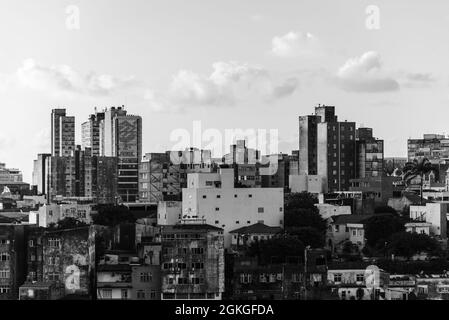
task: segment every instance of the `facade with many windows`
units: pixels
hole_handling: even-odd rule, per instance
[[[224,291],[224,248],[223,229],[205,224],[180,224],[172,226],[166,226],[162,228],[162,255],[161,264],[162,286],[162,300],[188,299],[201,300],[199,299],[220,300]]]

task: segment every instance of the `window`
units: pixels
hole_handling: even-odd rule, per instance
[[[221,198],[221,195],[217,195],[216,198]]]
[[[156,299],[156,291],[155,290],[151,290],[150,294],[150,298],[152,299]]]
[[[145,291],[143,290],[138,290],[137,293],[137,299],[145,299]]]
[[[219,221],[217,220],[216,219],[215,224],[219,224]]]
[[[177,268],[183,270],[187,268],[187,267],[186,263],[178,263],[177,266]]]
[[[359,282],[363,282],[365,280],[364,275],[365,274],[357,274],[356,277],[356,281]]]
[[[152,274],[147,272],[143,272],[141,273],[140,274],[140,282],[150,282],[152,279]]]
[[[124,299],[128,299],[128,289],[122,289],[121,292],[121,298]]]
[[[55,273],[49,273],[48,276],[49,281],[59,281],[59,274]]]
[[[239,224],[239,221],[234,222],[237,224]]]
[[[341,273],[337,273],[335,274],[334,275],[334,282],[341,282],[342,280],[342,275]]]
[[[204,269],[204,263],[200,262],[195,262],[191,264],[191,268],[194,269]]]
[[[0,286],[0,294],[6,294],[10,292],[10,287],[4,286]]]
[[[180,285],[184,284],[188,284],[188,278],[178,278],[178,284]]]
[[[237,198],[239,196],[236,194],[234,194],[234,198]]]
[[[206,199],[208,197],[205,195],[203,195],[203,199]]]
[[[60,239],[56,238],[50,238],[49,237],[48,242],[49,247],[54,248],[59,248],[60,246]]]
[[[0,239],[0,244],[2,245],[9,244],[9,240],[7,239]]]
[[[216,206],[215,211],[219,211],[220,210],[218,206],[217,208]]]
[[[10,256],[9,253],[3,252],[4,253],[0,253],[0,261],[8,261],[10,260]]]
[[[426,285],[418,285],[418,294],[427,294],[428,292],[428,286]]]
[[[259,207],[258,209],[258,213],[264,213],[264,208],[263,207]]]
[[[352,236],[357,236],[357,230],[352,230]]]
[[[202,248],[191,248],[191,253],[194,254],[203,254],[204,252],[204,248],[200,247]]]
[[[10,275],[10,271],[7,269],[2,269],[4,270],[0,270],[0,279],[9,279]]]
[[[280,212],[283,212],[283,208],[281,206],[279,209]]]
[[[59,257],[49,257],[48,264],[54,266],[59,265]]]
[[[249,194],[248,197],[251,198],[252,198],[252,194]]]
[[[244,274],[240,274],[240,283],[247,284],[251,283],[252,281],[252,275],[250,274],[242,273]]]

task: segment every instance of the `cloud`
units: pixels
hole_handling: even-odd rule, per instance
[[[98,75],[93,72],[87,75],[82,75],[67,65],[59,65],[45,66],[37,63],[32,59],[26,59],[16,72],[13,80],[19,86],[56,95],[62,93],[68,93],[94,95],[107,95],[119,90],[131,87],[137,84],[136,80],[132,77],[117,77],[105,74]]]
[[[282,98],[290,95],[294,93],[298,86],[298,80],[294,77],[278,80],[269,71],[262,67],[232,61],[230,62],[217,62],[212,65],[212,71],[210,75],[206,75],[198,74],[192,71],[184,70],[179,71],[173,78],[166,93],[157,95],[153,91],[149,90],[146,92],[145,97],[154,111],[171,110],[178,110],[181,108],[199,106],[231,106],[249,99],[261,99],[265,101],[270,101]]]
[[[405,75],[405,79],[403,80],[404,84],[402,84],[406,87],[411,88],[426,88],[436,81],[435,77],[430,73],[409,73]]]
[[[362,56],[350,59],[338,70],[336,77],[338,85],[344,90],[354,92],[382,92],[399,90],[400,87],[398,81],[392,77],[383,69],[380,54],[374,51],[370,51],[363,54]]]
[[[312,57],[321,54],[321,46],[319,40],[315,36],[310,33],[295,32],[291,31],[283,36],[275,36],[272,40],[272,47],[271,51],[273,55],[284,58],[301,56],[306,57]]]
[[[274,87],[273,92],[273,96],[277,98],[282,98],[282,97],[291,95],[297,88],[299,84],[299,82],[297,78],[288,78],[281,84]]]

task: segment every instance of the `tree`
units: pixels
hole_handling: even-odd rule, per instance
[[[313,248],[320,248],[324,246],[325,240],[324,234],[316,229],[317,228],[309,227],[293,227],[288,229],[288,234],[295,237],[301,241],[305,246],[309,246],[309,245]]]
[[[286,211],[287,211],[293,208],[316,209],[318,208],[314,205],[318,203],[318,201],[316,197],[315,197],[310,193],[306,192],[303,192],[299,193],[290,193],[286,195],[285,200],[285,204],[284,206]]]
[[[388,253],[409,258],[418,253],[423,252],[427,253],[433,256],[441,256],[441,248],[438,241],[425,234],[412,233],[408,232],[400,232],[392,235],[388,244],[387,249],[390,252]]]
[[[57,229],[69,229],[83,227],[89,225],[84,222],[72,217],[66,217],[58,222],[56,226]]]
[[[126,222],[135,223],[136,219],[129,209],[125,206],[113,206],[109,205],[107,206],[99,206],[97,214],[92,216],[94,224],[102,225],[107,226],[114,226],[118,225],[122,223],[128,223]]]
[[[420,181],[420,203],[422,206],[423,200],[423,183],[425,174],[426,174],[432,171],[432,165],[428,159],[424,157],[414,158],[411,162],[406,163],[403,169],[403,173],[402,178],[405,183],[407,187],[411,185],[414,180],[419,177]]]
[[[287,261],[287,257],[297,257],[301,260],[304,253],[304,246],[302,242],[295,237],[290,236],[286,235],[272,238],[268,240],[257,241],[251,244],[247,251],[248,256],[254,257],[258,257],[260,262],[268,264],[274,261],[281,262],[283,263]]]
[[[67,217],[65,218],[60,220],[56,223],[53,222],[48,225],[48,229],[54,230],[63,229],[70,229],[88,226],[86,223],[75,218],[71,217]]]
[[[383,247],[388,240],[392,234],[404,231],[404,223],[401,218],[391,215],[376,215],[366,221],[365,226],[365,233],[368,245],[372,247]]]
[[[393,208],[389,206],[379,206],[374,209],[374,213],[377,214],[387,214],[398,215],[397,211]]]
[[[290,194],[286,197],[284,206],[285,210],[284,218],[285,222],[286,229],[297,227],[310,227],[314,228],[320,232],[324,234],[327,228],[325,220],[320,216],[318,208],[315,205],[317,202],[316,198],[311,195],[312,194],[305,192],[300,193],[296,193]]]

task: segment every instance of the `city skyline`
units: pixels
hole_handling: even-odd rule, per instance
[[[279,151],[289,153],[298,147],[297,117],[311,113],[316,104],[336,105],[341,120],[348,120],[374,129],[375,136],[385,141],[385,156],[407,156],[407,138],[419,138],[425,133],[443,133],[447,131],[444,117],[434,116],[442,112],[449,101],[445,56],[449,50],[449,45],[437,35],[449,25],[449,4],[437,0],[432,7],[416,3],[378,1],[374,4],[379,10],[379,29],[367,29],[369,2],[348,1],[343,4],[305,1],[285,1],[283,7],[269,1],[243,4],[235,1],[224,3],[184,2],[176,1],[171,5],[157,1],[134,1],[130,6],[117,1],[99,2],[76,1],[70,4],[79,10],[79,29],[70,29],[66,22],[76,11],[67,4],[55,1],[42,1],[37,4],[18,1],[1,11],[1,20],[11,27],[0,30],[6,49],[0,53],[0,86],[3,99],[2,113],[13,111],[21,121],[20,128],[6,117],[0,118],[0,147],[1,161],[22,170],[26,181],[31,182],[32,161],[37,153],[50,152],[50,126],[48,112],[55,107],[67,108],[69,114],[75,116],[76,143],[81,144],[81,123],[86,121],[95,108],[125,105],[129,113],[141,115],[143,119],[143,152],[162,152],[171,148],[169,137],[172,131],[179,128],[190,130],[194,120],[201,120],[205,128],[248,128],[279,129],[280,141]]]

